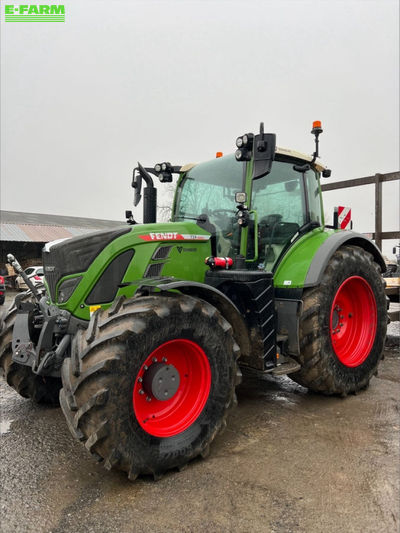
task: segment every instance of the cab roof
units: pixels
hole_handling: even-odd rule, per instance
[[[285,155],[310,162],[313,160],[313,156],[308,154],[304,154],[300,152],[294,150],[278,147],[277,146],[275,151],[276,153],[281,155]],[[326,167],[318,158],[315,163],[315,167],[316,167],[318,171],[322,172]]]
[[[278,147],[275,148],[275,153],[280,155],[284,155],[309,162],[311,162],[313,158],[313,155],[304,154],[300,152],[294,150]],[[186,172],[190,170],[199,163],[190,163],[182,166],[180,170],[182,172]],[[318,158],[314,165],[318,171],[322,172],[326,168]]]

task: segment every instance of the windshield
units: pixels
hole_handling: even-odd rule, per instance
[[[189,171],[178,187],[174,220],[193,219],[208,219],[215,228],[213,232],[217,239],[217,254],[224,256],[231,255],[238,251],[239,245],[239,234],[235,216],[236,210],[235,193],[243,190],[243,181],[244,163],[237,162],[233,154],[200,164]]]

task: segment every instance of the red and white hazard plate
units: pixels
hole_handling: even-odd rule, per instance
[[[339,228],[343,230],[350,229],[351,229],[351,208],[342,206],[338,206],[338,222]]]

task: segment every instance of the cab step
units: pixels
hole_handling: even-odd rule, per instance
[[[272,369],[271,374],[276,376],[285,375],[295,372],[299,371],[301,367],[301,366],[298,362],[291,358],[287,356],[285,356],[285,361]]]
[[[278,376],[282,375],[286,375],[300,370],[301,366],[298,362],[291,358],[287,356],[282,356],[281,354],[280,358],[283,362],[275,366],[273,366],[264,370],[259,370],[248,366],[243,364],[240,365],[243,375],[257,377],[265,376],[266,374]]]

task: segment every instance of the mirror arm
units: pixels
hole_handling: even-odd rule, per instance
[[[154,188],[154,183],[152,178],[149,173],[148,169],[144,168],[138,161],[138,170],[144,180],[149,188]]]

